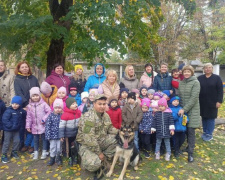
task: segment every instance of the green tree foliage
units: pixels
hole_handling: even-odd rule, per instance
[[[0,51],[4,58],[9,60],[13,57],[20,60],[24,59],[31,62],[39,67],[47,67],[47,74],[49,74],[54,64],[58,62],[65,64],[65,57],[72,53],[81,59],[89,62],[90,66],[96,58],[104,62],[109,53],[108,50],[111,48],[119,52],[122,57],[128,51],[136,51],[140,57],[146,59],[153,54],[151,46],[158,43],[161,39],[158,33],[158,29],[163,18],[160,8],[160,0],[79,0],[28,0],[24,1],[0,0]],[[191,14],[194,9],[195,2],[190,0],[177,0],[177,2],[184,4],[187,11]]]

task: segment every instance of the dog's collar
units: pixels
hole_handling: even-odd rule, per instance
[[[132,149],[134,146],[134,141],[128,143],[128,148],[125,148],[128,149]],[[125,149],[123,146],[123,143],[119,137],[118,144],[121,148]]]

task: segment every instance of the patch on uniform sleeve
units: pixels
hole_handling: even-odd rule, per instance
[[[95,125],[95,123],[91,121],[86,121],[84,125],[84,131],[83,129],[84,133],[89,133],[91,130]]]

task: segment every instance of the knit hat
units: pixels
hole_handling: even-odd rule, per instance
[[[14,104],[15,103],[20,105],[21,107],[22,103],[22,97],[18,96],[14,96],[11,101],[11,104]]]
[[[168,90],[164,90],[163,93],[167,95],[169,98],[170,94],[170,91]]]
[[[158,102],[156,101],[152,101],[151,106],[151,108],[157,108],[158,110]]]
[[[149,89],[147,93],[148,94],[154,94],[155,92],[155,90],[153,89]]]
[[[131,93],[132,92],[133,92],[137,94],[140,94],[140,91],[137,89],[132,89]]]
[[[32,97],[32,95],[36,94],[40,96],[40,91],[39,87],[33,87],[29,90],[30,94],[30,97]]]
[[[98,89],[90,89],[89,91],[89,95],[92,94],[97,95],[98,93]]]
[[[136,100],[136,96],[134,92],[130,92],[129,94],[128,92],[128,96],[127,99],[131,98],[132,99]]]
[[[109,97],[108,102],[108,104],[111,104],[112,101],[117,101],[118,103],[118,99],[114,96],[110,96],[112,97]]]
[[[121,88],[120,91],[120,95],[121,95],[123,91],[124,93],[124,91],[128,93],[129,93],[129,89],[127,88]]]
[[[53,108],[57,107],[61,107],[63,110],[63,100],[58,98],[56,98],[53,104]]]
[[[70,108],[71,105],[75,102],[77,101],[73,98],[72,97],[68,97],[66,100],[66,107],[69,108]]]
[[[89,95],[88,92],[82,92],[81,95],[81,100],[83,100],[83,98],[88,98]]]
[[[159,105],[167,107],[168,105],[167,106],[167,101],[163,96],[158,102],[158,107]]]
[[[42,82],[41,87],[40,85],[40,90],[43,94],[47,94],[52,92],[52,88],[51,85],[46,82]]]
[[[65,92],[66,95],[66,91],[67,93],[65,86],[64,88],[63,86],[59,88],[57,92],[57,93],[61,92]]]
[[[176,100],[180,101],[180,98],[177,96],[172,97],[170,100],[171,105],[173,101]]]
[[[183,63],[178,66],[178,70],[182,70],[185,65],[185,63]]]
[[[140,93],[141,95],[141,91],[144,89],[146,89],[148,92],[148,88],[146,86],[142,86],[140,89]]]
[[[78,69],[82,69],[83,72],[83,68],[82,65],[75,65],[74,68],[75,74],[77,70]]]
[[[155,91],[154,96],[159,96],[161,99],[163,96],[164,95],[160,92],[156,92]]]
[[[150,99],[146,98],[144,98],[143,100],[142,98],[141,105],[141,106],[145,106],[144,105],[148,107],[150,107],[150,101],[151,103]]]

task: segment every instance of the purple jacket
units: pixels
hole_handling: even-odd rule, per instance
[[[54,85],[57,86],[58,89],[63,86],[66,87],[67,91],[67,93],[69,92],[68,89],[69,83],[70,85],[70,81],[69,77],[68,77],[64,75],[60,75],[54,72],[56,71],[52,70],[51,75],[46,78],[46,82],[50,84],[50,85]]]
[[[41,98],[42,99],[38,102],[30,102],[27,107],[26,127],[26,129],[31,128],[32,134],[41,134],[45,133],[45,121],[50,113],[51,113],[51,110],[47,103]]]

